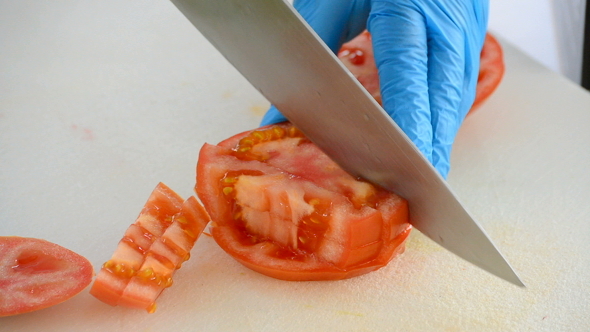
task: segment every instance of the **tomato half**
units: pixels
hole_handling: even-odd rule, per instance
[[[475,100],[470,111],[470,113],[480,107],[493,93],[499,85],[503,77],[505,70],[503,51],[501,45],[495,37],[488,33],[485,40],[481,53],[480,62],[480,67]]]
[[[338,57],[370,94],[381,104],[382,102],[379,83],[378,70],[375,62],[370,32],[365,31],[350,41],[344,44],[338,53]],[[502,79],[505,69],[502,47],[495,37],[487,33],[481,53],[480,60],[480,67],[475,99],[469,113],[481,106],[496,89],[499,85]]]
[[[155,301],[164,289],[172,285],[172,276],[190,256],[190,251],[209,221],[208,214],[193,195],[184,202],[182,198],[163,183],[159,183],[150,196],[135,223],[130,225],[110,260],[103,265],[90,291],[93,296],[110,305],[120,305],[133,308],[144,309],[151,313],[155,311],[156,307]]]
[[[53,243],[41,239],[17,237],[0,237],[0,317],[14,315],[42,309],[62,302],[69,299],[80,292],[88,286],[92,280],[94,273],[91,263],[87,259],[72,251]]]
[[[201,149],[197,166],[197,180],[196,191],[212,219],[211,234],[220,247],[245,266],[271,277],[287,280],[329,280],[349,278],[381,268],[404,249],[404,242],[410,231],[407,202],[399,196],[353,177],[344,171],[290,123],[283,123],[239,134],[216,145],[205,144]]]

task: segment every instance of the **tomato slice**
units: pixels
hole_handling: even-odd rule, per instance
[[[370,94],[381,104],[382,100],[380,90],[378,72],[375,61],[370,33],[365,31],[350,41],[344,44],[338,53],[338,57]],[[489,33],[487,33],[481,53],[480,60],[480,68],[476,90],[476,94],[474,102],[469,112],[470,113],[480,107],[496,89],[502,80],[505,69],[502,47],[495,37]]]
[[[92,280],[94,273],[91,263],[85,258],[76,253],[58,245],[41,239],[17,237],[0,237],[0,317],[14,315],[42,309],[65,301],[79,293],[89,285]]]
[[[103,265],[90,291],[93,296],[106,303],[113,306],[118,305],[144,309],[151,313],[155,311],[155,300],[165,288],[171,285],[173,275],[183,262],[189,258],[189,252],[209,221],[207,213],[193,196],[183,202],[182,198],[163,183],[159,183],[152,193],[134,224],[130,225],[117,247],[110,260]]]
[[[212,219],[211,233],[218,244],[228,253],[247,267],[271,277],[287,280],[328,280],[349,278],[375,270],[385,265],[397,254],[403,251],[403,244],[410,231],[407,202],[399,196],[361,180],[354,178],[340,168],[290,123],[282,123],[239,134],[216,145],[205,144],[201,150],[197,167],[197,193]]]

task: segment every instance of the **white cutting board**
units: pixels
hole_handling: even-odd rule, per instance
[[[175,285],[162,294],[155,314],[104,305],[86,291],[62,304],[29,314],[0,319],[0,331],[492,331],[590,331],[590,94],[537,64],[510,45],[505,44],[507,67],[505,80],[487,104],[467,119],[456,140],[449,183],[529,286],[525,290],[500,280],[452,255],[415,231],[411,236],[405,253],[382,270],[350,280],[331,282],[283,282],[254,273],[232,260],[208,237],[203,237],[192,251],[192,258],[176,275]],[[235,133],[256,127],[269,104],[208,44],[171,3],[165,0],[119,1],[0,1],[0,234],[45,238],[86,256],[97,269],[108,259],[127,226],[133,222],[154,186],[162,180],[185,197],[192,194],[198,150],[204,142],[215,143]]]

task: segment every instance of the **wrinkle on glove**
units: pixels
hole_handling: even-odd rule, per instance
[[[450,152],[458,130],[474,100],[479,68],[479,59],[487,27],[489,0],[296,0],[294,6],[302,16],[335,53],[339,50],[343,43],[354,37],[367,28],[371,32],[375,58],[379,73],[383,106],[385,110],[445,179],[450,169]],[[262,125],[284,121],[287,119],[272,105],[262,120]]]

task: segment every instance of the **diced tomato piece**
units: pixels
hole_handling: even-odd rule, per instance
[[[193,195],[184,202],[182,198],[163,183],[159,183],[152,193],[134,224],[130,225],[110,260],[105,263],[99,273],[90,291],[93,296],[110,305],[120,305],[135,308],[144,309],[151,313],[155,311],[155,302],[157,298],[165,288],[171,286],[173,273],[190,257],[189,252],[209,221],[208,214]]]
[[[65,301],[79,293],[91,283],[94,272],[91,264],[87,259],[72,251],[50,242],[41,239],[17,237],[0,237],[0,317],[14,315],[42,309]]]
[[[172,218],[179,212],[182,205],[183,199],[163,183],[159,183],[151,194],[134,224],[130,225],[117,247],[110,260],[105,263],[99,272],[92,286],[90,293],[101,301],[111,305],[117,305],[126,285],[144,262],[146,254],[155,240],[160,237],[172,222]]]
[[[403,243],[410,231],[407,202],[399,196],[361,180],[354,178],[344,171],[288,122],[239,134],[216,145],[205,144],[201,150],[197,167],[197,180],[196,191],[212,219],[212,236],[222,248],[245,266],[269,276],[287,280],[319,280],[348,278],[375,270],[385,265],[397,254],[403,251]]]
[[[370,94],[381,104],[382,102],[379,81],[378,70],[375,62],[371,37],[369,31],[365,31],[350,41],[344,44],[338,53],[338,57]],[[505,69],[502,47],[495,37],[487,32],[480,58],[480,68],[475,99],[469,113],[481,106],[496,89],[499,85],[502,79]]]
[[[174,216],[173,222],[164,233],[151,247],[142,265],[126,287],[118,304],[129,307],[144,309],[151,313],[156,309],[155,301],[164,289],[172,285],[172,278],[174,274],[184,261],[188,260],[190,256],[190,251],[208,223],[209,218],[205,210],[200,204],[195,197],[191,196],[183,205],[180,212]]]

